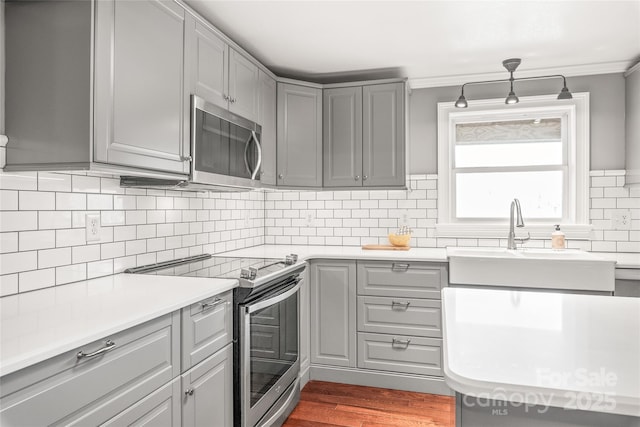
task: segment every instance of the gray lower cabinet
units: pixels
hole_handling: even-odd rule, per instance
[[[440,297],[442,287],[448,285],[447,263],[403,261],[357,261],[319,260],[310,263],[311,281],[310,305],[311,309],[311,379],[321,380],[451,395],[452,391],[446,385],[443,374],[441,302]]]
[[[141,426],[148,426],[179,427],[181,424],[181,387],[180,377],[175,379],[149,395],[116,416],[101,425],[104,427]]]
[[[182,372],[194,366],[225,346],[232,341],[233,333],[233,323],[232,292],[228,292],[209,298],[182,309]]]
[[[322,91],[318,88],[286,83],[277,83],[277,185],[286,186],[322,187]]]
[[[190,427],[209,426],[216,427],[233,426],[233,344],[230,344],[189,370],[181,376],[183,395],[182,418],[182,427]]]
[[[437,339],[399,335],[358,333],[358,367],[362,368],[413,374],[442,376],[442,339]]]
[[[276,81],[262,71],[259,71],[259,122],[262,127],[261,139],[262,155],[262,162],[260,178],[263,185],[275,186],[277,183],[276,155],[277,151],[277,119],[276,115],[277,107],[277,88]]]
[[[179,315],[175,312],[83,346],[20,371],[4,376],[0,380],[0,424],[4,426],[29,425],[97,425],[108,421],[177,377],[180,371]],[[100,349],[108,350],[96,356],[90,354]],[[81,352],[87,356],[77,356]]]
[[[185,159],[189,151],[189,100],[185,92],[185,81],[183,73],[185,10],[174,1],[149,0],[131,2],[113,1],[95,1],[96,14],[95,85],[95,122],[94,161],[99,162],[181,173],[189,173],[189,164]]]
[[[406,163],[405,144],[405,83],[400,82],[360,86],[329,88],[324,90],[323,157],[324,187],[403,187],[405,183],[405,167]]]
[[[339,261],[319,260],[310,262],[311,287],[310,298],[310,316],[311,338],[310,347],[312,364],[323,364],[335,366],[356,367],[356,337],[355,330],[356,308],[356,261]]]

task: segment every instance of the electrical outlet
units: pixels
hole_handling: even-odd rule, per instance
[[[616,230],[631,230],[631,210],[614,210],[612,217],[613,228]]]
[[[96,241],[100,240],[101,227],[100,222],[100,215],[92,214],[86,214],[86,242]]]
[[[398,217],[399,222],[399,226],[409,226],[409,214],[408,210],[404,209],[399,211],[399,219]]]
[[[309,227],[313,226],[314,214],[310,212],[308,212],[305,217],[305,224],[308,228]]]

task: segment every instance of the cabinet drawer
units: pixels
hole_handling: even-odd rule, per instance
[[[177,427],[181,425],[180,417],[181,411],[181,399],[180,378],[175,378],[173,381],[167,384],[103,424],[102,427],[111,427],[134,426],[138,427],[147,426],[154,426]]]
[[[441,339],[406,336],[380,334],[358,333],[358,368],[364,368],[413,374],[442,376]]]
[[[177,314],[162,317],[94,342],[84,345],[79,348],[4,377],[0,381],[0,387],[4,395],[0,401],[0,425],[6,426],[21,425],[96,425],[107,421],[147,395],[170,381],[179,374],[179,318]],[[78,351],[90,353],[105,347],[106,339],[115,343],[113,349],[92,357],[77,358]]]
[[[441,287],[446,285],[446,269],[443,265],[430,263],[402,262],[359,262],[357,274],[357,290],[359,295],[386,296],[409,298],[421,298],[440,299]]]
[[[232,313],[232,290],[190,305],[182,310],[182,345],[183,351],[182,372],[202,361],[232,341],[233,326]]]
[[[409,299],[382,297],[358,296],[358,302],[357,319],[359,332],[371,332],[420,336],[438,338],[442,336],[441,327],[441,304],[440,300]]]

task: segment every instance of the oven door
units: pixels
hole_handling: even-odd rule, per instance
[[[301,277],[296,277],[284,282],[279,289],[257,300],[240,306],[240,393],[242,426],[254,427],[280,397],[299,376],[299,294]]]
[[[259,187],[260,182],[261,154],[260,137],[261,127],[250,121],[235,115],[192,94],[191,152],[193,157],[191,174],[193,182],[205,184],[213,184],[246,187]]]

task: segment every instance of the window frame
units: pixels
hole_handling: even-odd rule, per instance
[[[548,238],[552,230],[552,225],[559,222],[568,238],[577,239],[589,239],[592,227],[589,223],[589,150],[590,145],[589,118],[589,93],[574,93],[572,100],[557,100],[557,95],[549,95],[522,97],[517,105],[505,106],[503,99],[474,100],[468,108],[461,110],[455,107],[452,102],[438,102],[438,221],[436,225],[436,237],[471,238],[505,238],[509,219],[459,219],[455,217],[455,175],[461,173],[454,168],[455,132],[455,123],[480,120],[486,116],[486,121],[515,119],[530,114],[536,114],[542,117],[566,115],[567,127],[561,131],[566,133],[566,146],[563,153],[566,157],[563,194],[563,219],[527,219],[527,212],[523,212],[526,226],[524,230],[530,233],[532,238]],[[505,168],[513,170],[531,170],[537,167],[518,167]],[[504,167],[494,167],[495,171],[506,171]],[[504,206],[504,210],[507,215],[509,206]],[[489,173],[490,168],[481,168]]]

